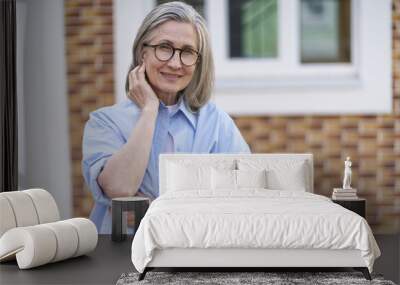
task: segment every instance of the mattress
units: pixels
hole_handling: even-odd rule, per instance
[[[308,249],[359,250],[366,266],[372,272],[374,260],[379,256],[380,252],[369,226],[364,218],[334,203],[326,197],[306,192],[296,191],[256,189],[243,189],[239,191],[222,191],[209,193],[193,190],[168,192],[153,201],[137,231],[132,244],[132,262],[140,273],[153,258],[156,250],[179,248],[180,249],[224,249]]]

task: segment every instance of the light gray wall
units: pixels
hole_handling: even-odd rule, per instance
[[[66,73],[64,38],[64,3],[60,0],[17,0],[17,30],[25,33],[17,35],[18,54],[19,58],[17,64],[19,103],[19,119],[20,137],[19,142],[20,156],[19,160],[20,182],[20,189],[33,188],[44,188],[52,194],[56,201],[63,219],[72,217],[72,191],[70,159]]]

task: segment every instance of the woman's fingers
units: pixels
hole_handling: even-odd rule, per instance
[[[137,75],[137,71],[139,67],[140,66],[136,66],[135,68],[130,71],[128,78],[129,84],[128,97],[132,100],[136,102],[137,100],[134,95],[135,93],[135,89],[137,89],[137,80],[138,82]]]
[[[136,73],[137,77],[137,78],[140,82],[144,84],[145,83],[147,83],[145,77],[145,66],[143,62],[142,64],[139,68]]]
[[[145,65],[143,62],[142,65],[135,67],[129,74],[129,88],[128,97],[138,105],[142,108],[146,106],[154,106],[157,110],[159,101],[158,98],[149,84],[146,79],[145,72]]]
[[[134,83],[136,75],[136,72],[139,66],[136,67],[132,70],[130,71],[129,75],[128,79],[129,77],[129,89],[132,89],[134,87]]]
[[[129,76],[129,85],[128,98],[134,102],[142,109],[145,103],[145,100],[141,85],[142,85],[139,78],[138,73],[138,72],[141,67],[142,66],[137,66],[132,70],[130,71]]]

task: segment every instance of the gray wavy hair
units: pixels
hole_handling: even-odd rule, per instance
[[[186,105],[191,112],[196,112],[209,101],[214,83],[214,64],[208,32],[204,18],[190,5],[176,1],[163,4],[156,7],[145,17],[139,29],[133,44],[132,53],[133,59],[128,71],[126,78],[125,89],[128,94],[129,90],[129,72],[140,64],[141,55],[143,51],[143,45],[149,38],[152,31],[160,25],[168,21],[174,21],[193,24],[197,35],[199,46],[200,59],[196,66],[192,79],[186,88],[181,91]]]

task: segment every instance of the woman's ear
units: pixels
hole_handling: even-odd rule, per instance
[[[145,62],[146,57],[147,53],[144,51],[143,50],[141,56],[140,60],[140,64],[143,64],[141,63]]]

